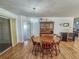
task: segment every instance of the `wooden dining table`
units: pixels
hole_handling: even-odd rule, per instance
[[[41,41],[51,43],[53,42],[55,43],[59,42],[60,39],[58,37],[52,36],[36,36],[35,38],[34,36],[34,41],[39,42],[43,42]]]

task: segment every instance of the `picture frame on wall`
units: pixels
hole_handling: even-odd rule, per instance
[[[64,28],[65,27],[69,27],[69,23],[63,23]]]

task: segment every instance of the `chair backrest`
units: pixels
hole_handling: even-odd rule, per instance
[[[42,48],[45,49],[50,49],[51,48],[51,44],[48,42],[42,42]]]
[[[34,36],[31,37],[31,38],[33,45],[35,45],[34,38]]]
[[[34,40],[34,36],[31,37],[32,41],[34,41],[33,38]]]
[[[38,42],[34,41],[34,36],[31,37],[33,45],[36,46],[34,45],[39,46],[40,46],[40,42]]]
[[[73,39],[73,33],[68,33],[67,39],[68,38]]]

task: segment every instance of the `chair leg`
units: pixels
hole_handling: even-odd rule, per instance
[[[33,55],[34,49],[34,48],[33,46],[32,53]]]
[[[51,56],[49,57],[52,57],[52,49],[50,49],[50,52]]]
[[[55,51],[56,55],[55,53],[56,57],[58,55],[57,50],[57,46],[55,44]]]
[[[58,53],[60,53],[60,48],[58,43],[57,48]]]
[[[34,50],[35,53],[35,57],[37,55],[37,51],[35,47],[35,52]]]
[[[58,44],[58,50],[60,54],[60,49]]]
[[[42,52],[42,57],[44,57],[44,49],[42,49],[41,54]]]
[[[36,49],[37,48],[33,46],[32,53],[33,54],[36,56],[37,55],[36,51],[37,53]]]

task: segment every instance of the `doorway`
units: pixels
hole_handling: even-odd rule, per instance
[[[10,19],[7,19],[0,17],[0,53],[4,52],[3,51],[11,46],[12,46],[11,38],[10,25]]]
[[[74,21],[74,29],[73,29],[77,38],[79,38],[79,18],[75,18]]]
[[[26,22],[24,22],[22,27],[23,27],[22,31],[23,29],[23,41],[28,41],[30,39],[31,35],[31,24]]]

